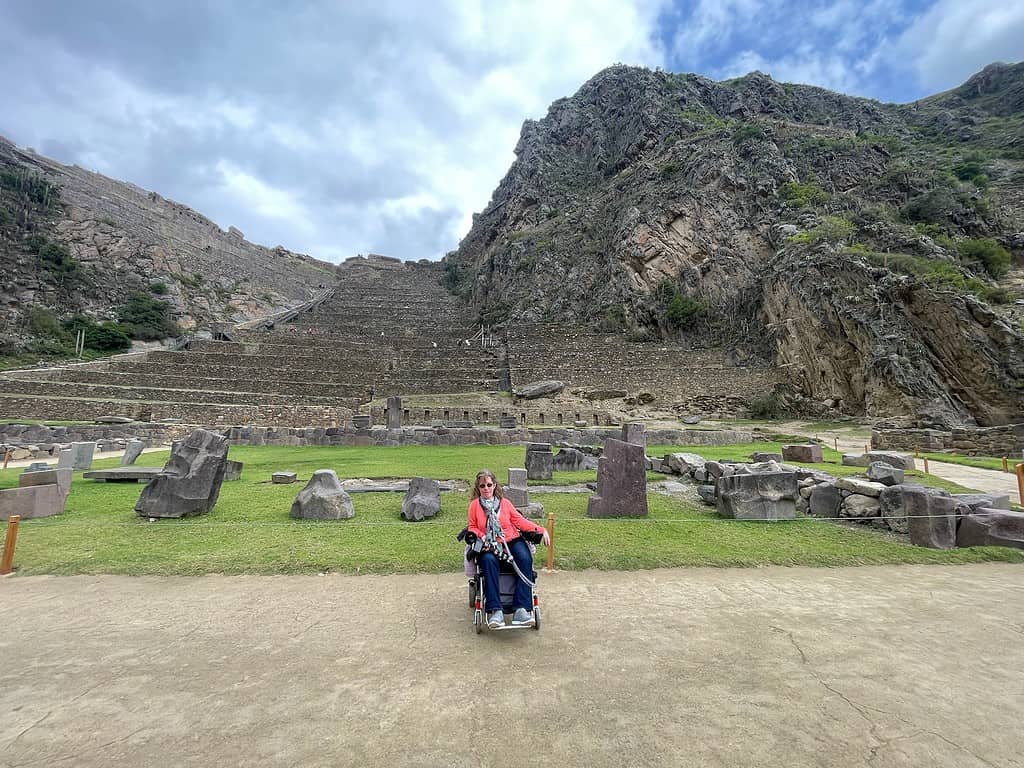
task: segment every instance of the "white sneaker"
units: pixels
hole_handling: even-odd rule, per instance
[[[488,624],[489,628],[496,629],[501,628],[505,626],[504,616],[501,610],[491,613],[488,619]]]
[[[535,622],[533,613],[523,608],[519,608],[515,610],[512,619],[512,626],[533,626]]]

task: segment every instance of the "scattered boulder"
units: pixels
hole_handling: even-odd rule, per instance
[[[783,454],[779,453],[759,452],[753,452],[750,457],[752,463],[759,463],[771,461],[779,463],[783,462]]]
[[[877,498],[886,486],[880,483],[877,483],[853,477],[845,477],[835,480],[834,485],[841,490],[847,490],[854,494],[858,494]]]
[[[696,454],[682,452],[678,453],[667,454],[663,459],[663,464],[667,466],[671,472],[681,475],[686,475],[691,473],[698,468],[704,467],[707,462],[704,458]]]
[[[967,493],[965,494],[953,494],[952,497],[957,500],[960,505],[965,506],[973,512],[984,508],[989,509],[993,509],[1010,510],[1010,505],[1009,496],[1005,494],[993,493]]]
[[[565,383],[557,380],[543,380],[545,381],[532,382],[525,385],[514,392],[515,396],[527,400],[559,394],[565,387]]]
[[[626,390],[610,389],[598,389],[584,392],[582,396],[589,400],[600,401],[611,399],[620,399],[626,397],[627,393]]]
[[[1000,546],[1024,549],[1024,513],[992,508],[983,508],[962,518],[957,531],[956,544],[961,547],[982,546]]]
[[[700,423],[702,417],[698,415],[684,415],[681,419],[681,423],[689,425],[695,425]]]
[[[153,479],[143,490],[135,506],[136,512],[142,517],[165,518],[177,518],[208,513],[216,503],[225,472],[228,447],[227,440],[223,436],[204,429],[196,429],[184,440],[175,442],[171,455],[162,472]]]
[[[911,470],[915,469],[915,461],[912,455],[901,453],[885,451],[870,451],[866,456],[868,463],[873,462],[883,462],[897,468],[907,470]]]
[[[580,450],[570,447],[562,447],[553,455],[552,464],[553,471],[577,471],[585,468],[588,458],[593,462],[592,457],[588,457],[580,451]]]
[[[408,490],[402,504],[401,517],[408,521],[419,521],[437,516],[441,506],[439,481],[427,478],[417,477],[410,480]]]
[[[716,506],[717,489],[715,485],[700,485],[697,489],[698,496],[704,503],[712,506]]]
[[[891,486],[902,484],[905,478],[904,470],[880,461],[872,461],[867,468],[867,476],[869,480],[877,482],[887,486]]]
[[[296,472],[290,471],[281,471],[272,473],[271,480],[272,484],[290,484],[297,481],[297,476]]]
[[[840,510],[840,516],[851,518],[869,518],[878,516],[880,509],[880,503],[877,497],[868,496],[857,494],[852,494],[843,500]]]
[[[240,480],[243,467],[243,462],[232,460],[227,460],[225,469],[224,482]]]
[[[131,423],[135,420],[133,418],[121,416],[100,416],[95,419],[96,424],[127,424]]]
[[[782,445],[782,460],[787,461],[795,461],[803,463],[823,463],[823,458],[822,449],[820,445],[815,443],[807,444]]]
[[[314,472],[307,484],[298,494],[291,507],[289,515],[293,518],[326,520],[347,519],[354,517],[354,508],[349,494],[344,490],[335,471],[328,469],[322,469]]]
[[[841,461],[841,465],[846,466],[866,467],[869,465],[870,461],[867,454],[842,454]]]
[[[764,472],[747,474],[733,474],[720,478],[717,485],[717,512],[725,517],[739,519],[756,519],[760,520],[791,519],[795,517],[795,504],[798,493],[796,476],[794,472]]]
[[[528,476],[526,468],[508,468],[508,481],[502,490],[505,498],[508,498],[513,505],[522,512],[522,508],[529,504],[528,491]]]

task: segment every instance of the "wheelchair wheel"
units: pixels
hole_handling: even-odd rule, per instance
[[[533,611],[534,615],[534,623],[532,628],[536,631],[539,631],[541,623],[541,612],[539,606],[535,606]]]
[[[468,584],[468,602],[470,608],[475,608],[476,602],[476,598],[477,590],[475,581],[470,581]]]
[[[476,610],[474,613],[474,617],[473,622],[474,626],[474,630],[476,634],[481,634],[482,630],[483,620],[483,614],[481,610]]]

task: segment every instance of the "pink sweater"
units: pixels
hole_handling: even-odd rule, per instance
[[[520,531],[543,532],[544,528],[524,517],[507,498],[501,498],[499,510],[499,522],[506,541],[511,541],[520,537]],[[485,536],[487,521],[487,515],[477,498],[470,502],[468,510],[468,528],[482,540]]]

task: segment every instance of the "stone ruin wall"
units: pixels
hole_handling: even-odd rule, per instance
[[[950,451],[960,454],[1020,458],[1024,457],[1024,423],[991,427],[973,428],[961,428],[945,431],[926,429],[876,429],[871,432],[871,447],[881,450],[924,451]]]
[[[688,350],[663,342],[630,342],[620,334],[599,334],[549,325],[524,325],[511,328],[507,334],[508,362],[513,389],[544,378],[564,381],[569,389],[600,390],[624,390],[628,393],[649,392],[655,396],[654,405],[664,407],[674,404],[684,407],[702,404],[707,410],[724,415],[732,415],[744,410],[751,399],[769,392],[779,383],[786,381],[784,369],[766,367],[725,365],[726,350]],[[706,408],[717,399],[722,407]]]

